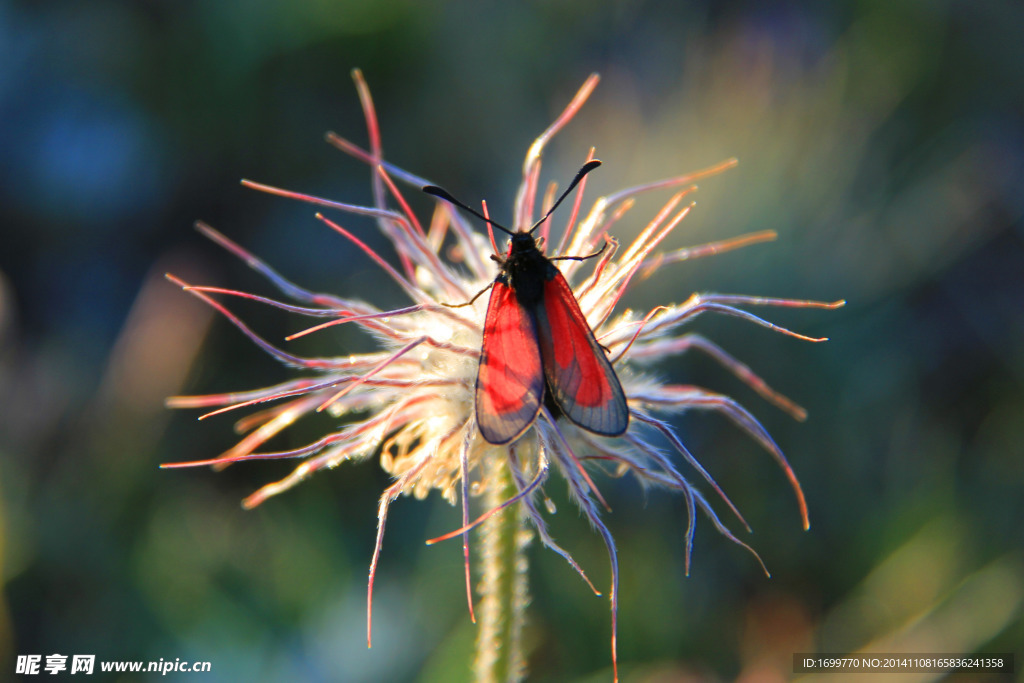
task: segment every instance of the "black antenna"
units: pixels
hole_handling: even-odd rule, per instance
[[[545,215],[530,229],[530,233],[537,229],[557,208],[560,204],[572,191],[583,178],[590,172],[602,164],[600,160],[593,159],[584,164],[566,189]]]
[[[587,162],[583,165],[567,188],[544,216],[529,230],[531,234],[549,217],[587,174],[602,164],[600,160],[595,159]],[[475,216],[510,235],[515,234],[511,231],[483,215],[455,198],[447,191],[437,186],[428,185],[421,188],[423,192],[438,197],[455,205],[469,212]]]
[[[453,197],[449,192],[437,186],[428,185],[421,188],[423,192],[438,197],[455,205],[467,211],[486,222],[510,235],[514,234],[513,232],[490,219]]]

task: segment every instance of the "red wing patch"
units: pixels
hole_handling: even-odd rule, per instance
[[[485,440],[495,445],[508,443],[518,437],[532,424],[540,409],[544,391],[544,382],[536,326],[532,315],[520,305],[512,288],[499,280],[494,283],[486,314],[476,387],[475,404],[478,426]]]
[[[618,436],[625,432],[628,426],[629,412],[621,385],[604,351],[597,342],[570,288],[562,275],[552,266],[553,273],[545,280],[542,304],[537,307],[536,316],[538,337],[547,385],[553,400],[570,420],[587,430],[601,435]]]

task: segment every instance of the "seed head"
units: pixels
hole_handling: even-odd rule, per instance
[[[699,477],[736,519],[749,530],[740,512],[673,430],[667,418],[692,410],[720,411],[770,453],[791,483],[805,529],[809,526],[803,492],[782,451],[755,418],[734,399],[697,386],[664,383],[646,369],[664,358],[697,349],[726,367],[766,399],[802,421],[805,411],[772,389],[749,368],[720,347],[685,327],[704,311],[730,315],[798,339],[823,342],[780,327],[746,309],[764,307],[836,308],[844,303],[696,293],[681,303],[663,305],[645,312],[618,309],[631,283],[674,263],[774,239],[775,232],[761,231],[693,247],[664,249],[665,240],[693,208],[694,182],[734,166],[733,159],[696,172],[640,185],[596,199],[587,212],[580,211],[586,180],[581,181],[564,231],[554,229],[550,217],[537,230],[548,255],[580,256],[605,248],[594,261],[563,260],[558,263],[599,343],[606,348],[626,395],[630,414],[629,429],[620,437],[602,437],[586,431],[546,409],[518,440],[500,447],[483,440],[474,417],[474,394],[487,296],[459,309],[445,305],[466,302],[495,279],[496,267],[484,254],[501,253],[490,232],[490,244],[457,209],[439,199],[429,220],[422,223],[407,205],[398,183],[418,189],[431,183],[383,160],[375,111],[361,73],[353,72],[368,126],[369,150],[329,132],[327,141],[370,166],[374,206],[356,206],[243,180],[247,187],[312,203],[342,214],[370,216],[396,249],[399,263],[392,265],[341,224],[319,213],[315,217],[372,259],[409,297],[409,306],[385,311],[361,299],[314,292],[290,282],[253,254],[202,222],[197,229],[264,275],[290,302],[232,290],[190,285],[169,274],[168,278],[219,311],[247,337],[280,361],[305,373],[277,386],[243,392],[170,398],[171,407],[214,408],[200,419],[243,408],[270,405],[238,422],[247,436],[216,458],[167,464],[163,467],[224,466],[245,460],[301,458],[293,473],[254,492],[242,504],[249,509],[288,489],[319,470],[376,456],[395,482],[380,497],[377,540],[370,567],[369,601],[390,503],[402,494],[422,499],[435,489],[452,504],[462,502],[463,526],[430,542],[461,536],[466,553],[467,596],[469,592],[468,532],[490,515],[510,505],[520,505],[543,543],[566,559],[593,589],[581,567],[551,538],[537,502],[553,468],[566,481],[572,498],[606,544],[611,562],[612,649],[614,662],[618,572],[614,540],[600,517],[604,501],[590,472],[635,476],[640,483],[676,490],[685,498],[689,516],[684,538],[688,571],[698,508],[725,537],[758,555],[730,531],[690,477]],[[222,303],[220,297],[243,297],[323,322],[290,336],[289,340],[335,325],[355,324],[379,341],[378,352],[327,357],[303,357],[292,354],[259,337]],[[542,155],[549,140],[577,113],[599,80],[592,74],[560,116],[529,148],[516,198],[513,228],[527,228],[552,205],[556,189],[551,185],[536,208]],[[305,446],[278,453],[258,450],[270,439],[308,413],[323,411],[337,418],[340,428]],[[468,500],[488,487],[482,462],[506,462],[518,492],[471,523]],[[625,247],[611,235],[628,221],[637,194],[671,191],[663,206]]]

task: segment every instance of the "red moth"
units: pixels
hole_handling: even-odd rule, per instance
[[[602,347],[598,344],[568,284],[552,261],[565,259],[580,260],[596,256],[547,258],[541,253],[533,234],[583,178],[602,162],[594,160],[587,162],[545,216],[529,230],[513,232],[468,207],[437,186],[425,186],[422,190],[460,207],[512,236],[507,257],[491,255],[501,268],[492,288],[486,315],[475,392],[475,414],[482,437],[492,445],[506,444],[518,438],[531,426],[544,405],[554,416],[563,415],[584,429],[605,436],[620,436],[628,427],[629,413],[622,387]],[[465,305],[471,304],[485,289]]]

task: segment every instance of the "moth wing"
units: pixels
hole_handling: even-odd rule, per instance
[[[485,440],[496,445],[508,443],[520,436],[534,421],[540,409],[544,392],[544,378],[534,316],[520,305],[513,289],[500,277],[495,282],[490,296],[485,320],[475,395],[475,407],[478,426]]]
[[[624,393],[614,370],[604,351],[596,340],[580,308],[572,291],[562,274],[552,264],[544,284],[542,303],[536,309],[537,333],[547,386],[555,403],[570,420],[586,430],[605,436],[617,436],[623,434],[628,426],[629,413]]]

